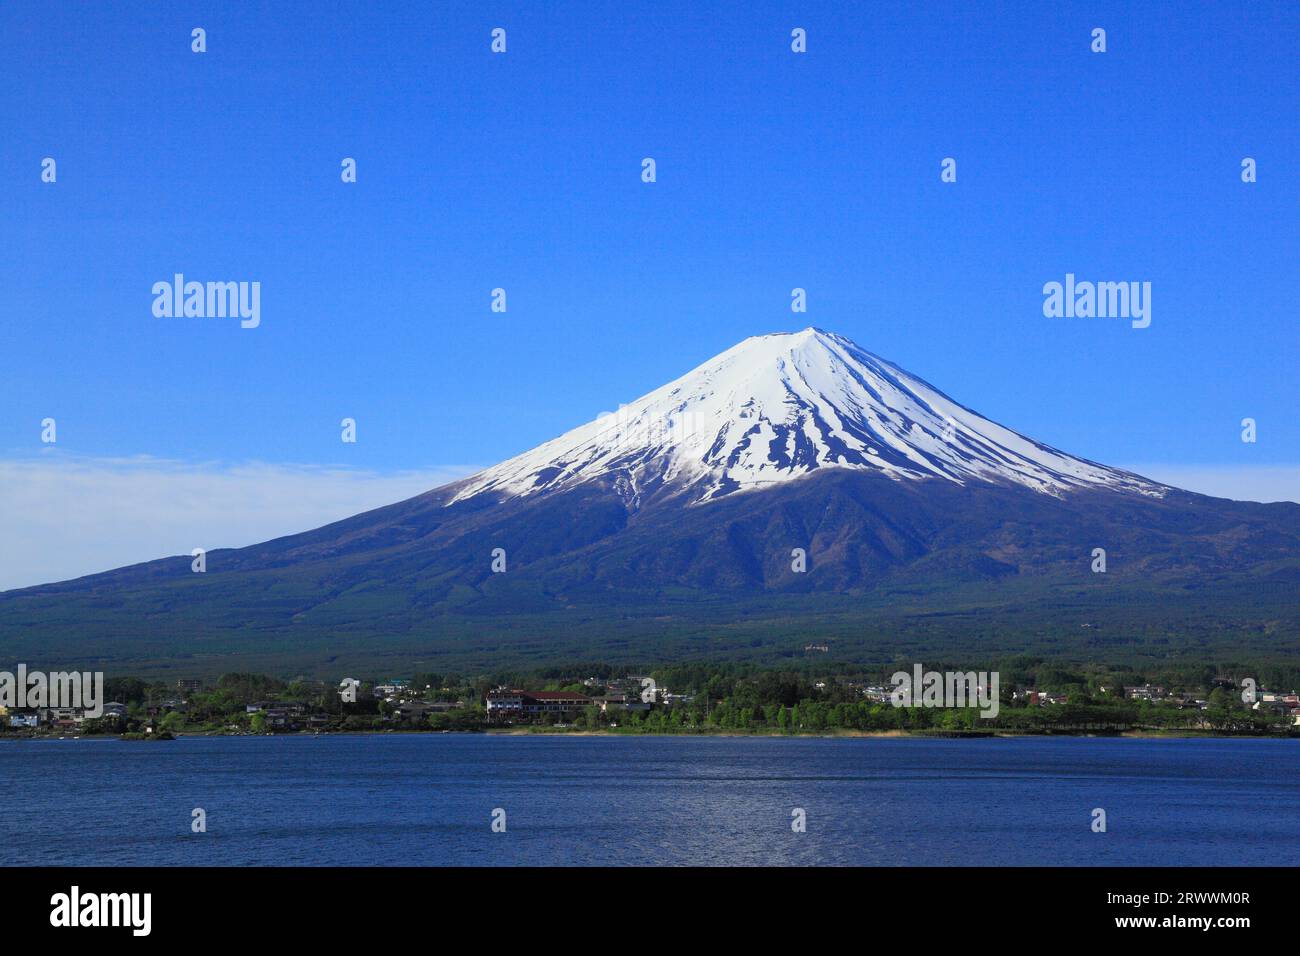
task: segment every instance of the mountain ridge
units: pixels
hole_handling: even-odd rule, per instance
[[[796,653],[806,640],[835,640],[844,654],[988,653],[1050,647],[1061,653],[1183,654],[1210,646],[1300,650],[1300,505],[1236,502],[1193,494],[1059,452],[985,419],[913,376],[827,332],[753,337],[633,403],[620,421],[597,420],[467,478],[325,526],[246,547],[208,551],[205,573],[193,573],[188,555],[0,594],[0,642],[29,661],[93,658],[161,667],[264,661],[319,671],[347,661],[455,661],[478,667],[506,660],[682,658],[705,652],[747,657]],[[701,416],[692,432],[653,428],[654,416],[675,410]],[[952,444],[935,444],[936,430],[953,421]],[[1105,552],[1106,570],[1096,571],[1097,548]]]

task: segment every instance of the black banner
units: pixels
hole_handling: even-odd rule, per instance
[[[75,932],[79,942],[220,939],[266,942],[336,941],[392,931],[391,941],[420,934],[419,927],[467,927],[487,943],[506,926],[545,920],[549,933],[586,935],[581,926],[611,928],[630,921],[666,944],[697,940],[699,926],[711,926],[727,941],[767,930],[772,920],[802,921],[807,929],[857,922],[872,939],[902,933],[911,945],[933,932],[935,944],[962,938],[1028,942],[1024,934],[1050,932],[1055,940],[1105,936],[1182,941],[1197,935],[1225,941],[1261,930],[1270,938],[1293,924],[1289,870],[1266,868],[1206,868],[1054,869],[1050,868],[672,869],[646,867],[589,869],[235,868],[8,869],[0,909],[9,932],[51,934],[51,941]]]

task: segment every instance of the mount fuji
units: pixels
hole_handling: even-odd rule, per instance
[[[412,664],[488,668],[523,662],[791,657],[811,642],[847,659],[955,659],[1033,652],[1142,660],[1259,646],[1274,654],[1300,650],[1300,505],[1236,502],[1196,495],[1059,451],[983,417],[912,374],[833,333],[813,329],[749,338],[661,388],[514,458],[441,488],[307,532],[240,549],[209,551],[204,574],[192,573],[190,556],[167,558],[70,581],[0,594],[0,645],[32,664],[99,661],[134,670],[296,669],[324,673],[345,665],[397,668]]]
[[[739,491],[774,487],[829,469],[859,470],[903,480],[937,477],[959,484],[982,482],[1019,486],[1058,496],[1071,490],[1094,487],[1162,496],[1166,489],[1131,474],[1073,457],[1013,432],[960,405],[929,384],[835,334],[808,327],[802,332],[751,337],[678,379],[621,408],[467,480],[452,498],[453,504],[485,493],[515,498],[578,487],[588,482],[609,482],[632,509],[645,497],[676,489],[697,504]]]

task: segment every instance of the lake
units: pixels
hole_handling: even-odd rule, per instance
[[[169,743],[91,739],[0,741],[0,863],[7,865],[482,865],[851,864],[880,865],[1300,865],[1300,741],[1253,739],[995,738],[989,739],[537,736],[424,734],[359,736],[185,737]],[[193,808],[205,810],[207,833],[191,833]],[[1093,808],[1105,809],[1107,832],[1092,832]],[[807,832],[792,832],[794,808],[803,809]],[[491,832],[492,814],[505,810],[505,833]]]

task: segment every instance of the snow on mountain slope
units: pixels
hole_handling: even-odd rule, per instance
[[[1074,457],[1034,441],[978,415],[921,380],[838,335],[809,327],[800,332],[750,337],[683,376],[619,409],[465,480],[449,503],[487,492],[513,497],[569,488],[598,479],[611,483],[632,507],[649,491],[679,490],[698,503],[732,493],[798,479],[822,468],[872,470],[898,480],[942,479],[961,484],[969,482],[1009,483],[1057,496],[1076,488],[1099,487],[1162,497],[1167,488],[1138,476]]]

